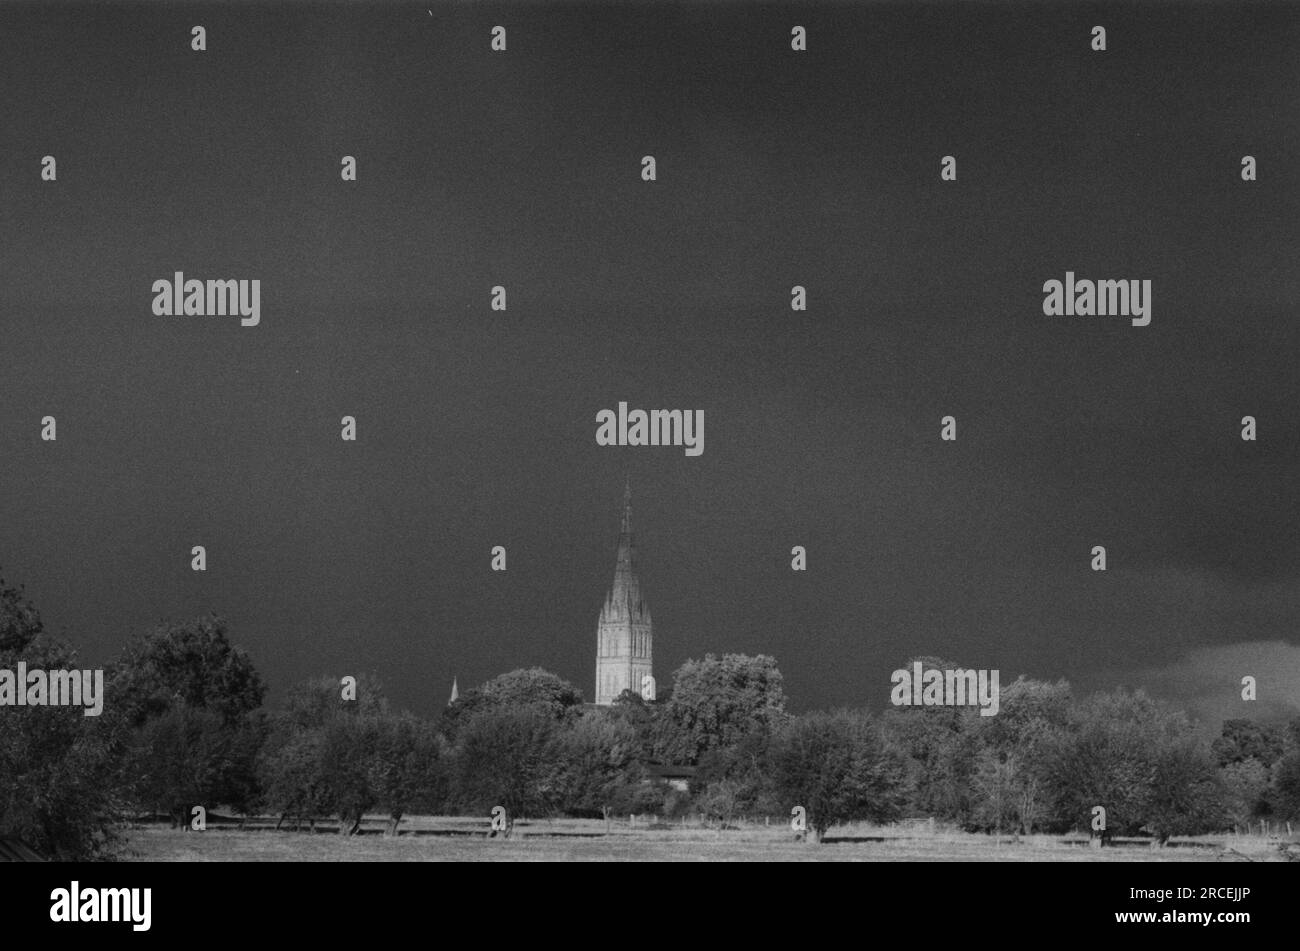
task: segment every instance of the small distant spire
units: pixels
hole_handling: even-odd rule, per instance
[[[624,509],[621,530],[622,534],[628,534],[630,530],[631,500],[630,489],[630,481],[625,473]]]
[[[458,687],[457,680],[454,676],[449,702],[448,700],[448,706],[450,706],[457,702],[458,696]]]

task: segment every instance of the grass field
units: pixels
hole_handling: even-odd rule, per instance
[[[354,837],[339,836],[332,825],[318,826],[316,832],[273,829],[273,823],[252,822],[241,828],[238,824],[212,823],[205,832],[191,832],[152,825],[134,827],[128,837],[129,859],[161,861],[981,861],[1168,862],[1285,861],[1276,841],[1259,836],[1213,836],[1175,841],[1165,848],[1152,848],[1147,841],[1120,841],[1114,846],[1095,850],[1083,838],[1037,835],[1019,839],[901,827],[848,826],[832,829],[822,845],[797,843],[788,828],[751,823],[722,831],[691,825],[613,822],[608,833],[600,820],[544,820],[518,823],[509,840],[488,838],[486,820],[416,817],[403,821],[399,836],[384,836],[378,819]]]

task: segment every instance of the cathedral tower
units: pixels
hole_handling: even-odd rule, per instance
[[[642,598],[635,572],[631,523],[630,486],[625,485],[624,508],[618,547],[614,581],[602,609],[598,624],[598,640],[595,702],[599,705],[610,705],[626,688],[641,696],[643,677],[652,674],[652,624],[649,610]]]

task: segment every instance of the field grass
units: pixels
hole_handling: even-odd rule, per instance
[[[1274,842],[1259,836],[1213,836],[1175,841],[1161,849],[1142,841],[1121,841],[1113,847],[1094,849],[1082,838],[1036,835],[1017,839],[924,829],[859,825],[834,828],[821,845],[798,843],[786,827],[746,824],[721,831],[696,825],[613,822],[607,835],[605,823],[598,820],[544,820],[518,823],[510,840],[488,838],[486,820],[416,816],[403,821],[399,836],[384,836],[380,821],[369,822],[360,836],[339,836],[332,825],[319,825],[316,832],[272,829],[274,822],[212,823],[205,832],[189,832],[156,825],[140,825],[129,831],[127,859],[161,861],[849,861],[976,861],[1159,862],[1285,861]]]

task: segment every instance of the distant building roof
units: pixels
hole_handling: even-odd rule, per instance
[[[685,765],[671,765],[655,763],[648,763],[645,767],[646,771],[651,777],[663,779],[689,779],[694,777],[696,773],[696,767]]]
[[[46,859],[18,838],[9,836],[0,836],[0,862],[44,862]]]

